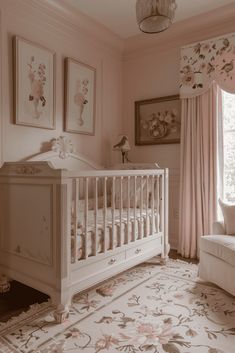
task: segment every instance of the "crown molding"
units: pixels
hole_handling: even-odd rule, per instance
[[[178,48],[185,45],[235,31],[235,2],[228,5],[201,15],[195,16],[189,19],[175,23],[166,31],[155,35],[141,34],[128,38],[124,40],[105,27],[69,5],[66,0],[6,0],[4,4],[3,8],[11,11],[19,16],[27,16],[33,21],[35,17],[35,23],[40,23],[40,21],[51,30],[60,33],[70,34],[83,39],[99,50],[103,50],[119,60],[127,61],[148,55],[156,54]],[[29,17],[29,9],[32,10]]]
[[[17,14],[24,13],[27,17],[30,8],[31,10],[30,17],[36,17],[36,20],[39,21],[46,18],[48,26],[55,31],[60,32],[70,33],[79,37],[79,38],[84,37],[85,41],[90,43],[94,46],[110,52],[110,54],[116,55],[121,57],[124,47],[124,41],[118,36],[104,26],[96,22],[69,5],[65,0],[9,0],[3,5],[9,10]]]
[[[167,31],[157,34],[152,35],[146,34],[140,34],[136,36],[128,38],[125,42],[123,57],[124,61],[126,61],[152,54],[170,50],[198,41],[204,40],[231,32],[235,31],[235,5],[234,3],[201,15],[195,16],[186,20],[174,23]]]

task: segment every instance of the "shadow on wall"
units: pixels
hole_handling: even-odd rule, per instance
[[[40,152],[41,153],[47,152],[51,150],[51,141],[47,142],[43,142],[41,143]],[[21,161],[25,161],[36,156],[37,155],[39,154],[37,153],[35,154],[33,154],[26,157],[20,160]]]

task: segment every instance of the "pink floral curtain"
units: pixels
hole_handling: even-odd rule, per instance
[[[221,37],[208,40],[193,44],[182,48],[181,51],[180,85],[180,94],[181,98],[195,97],[202,94],[208,90],[214,80],[222,89],[235,94],[235,33],[231,33]]]

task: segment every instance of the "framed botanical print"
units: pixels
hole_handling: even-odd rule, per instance
[[[95,100],[96,78],[96,72],[95,68],[70,58],[67,58],[65,62],[65,130],[69,132],[93,135],[95,134]]]
[[[15,123],[21,125],[50,129],[55,129],[55,53],[50,50],[20,37],[15,36],[13,42],[14,48],[14,101]]]
[[[179,95],[172,95],[174,96],[169,96],[145,100],[135,102],[135,141],[136,145],[170,144],[180,142],[181,120],[181,105]]]

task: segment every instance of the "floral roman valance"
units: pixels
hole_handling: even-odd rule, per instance
[[[182,48],[181,51],[180,85],[180,95],[182,99],[199,95],[207,91],[213,81],[216,81],[221,88],[231,93],[235,93],[235,32],[221,37],[193,44]]]

